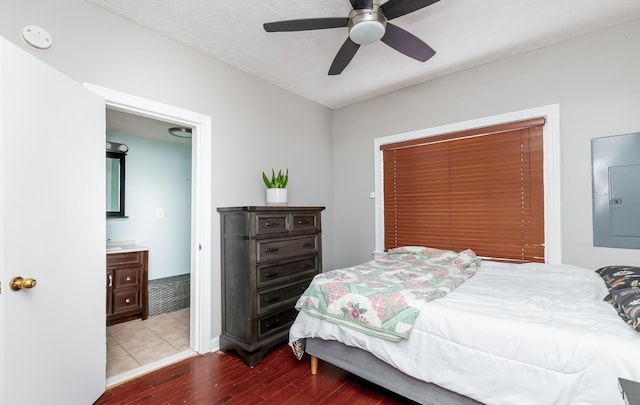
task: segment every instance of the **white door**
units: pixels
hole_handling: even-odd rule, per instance
[[[21,49],[0,37],[0,384],[0,405],[39,405],[46,404],[87,405],[93,403],[105,390],[106,337],[105,328],[105,109],[104,100]],[[36,279],[34,288],[12,291],[9,280],[17,276]]]

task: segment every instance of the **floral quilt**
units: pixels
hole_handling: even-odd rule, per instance
[[[426,302],[443,297],[476,273],[480,260],[471,249],[457,253],[450,251],[420,247],[403,247],[389,250],[387,256],[356,266],[322,273],[316,276],[296,304],[296,308],[311,315],[334,322],[370,335],[393,341],[407,339],[422,307]]]

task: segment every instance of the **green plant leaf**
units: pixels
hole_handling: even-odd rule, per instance
[[[263,177],[263,181],[267,188],[273,188],[273,187],[264,171],[262,175]]]

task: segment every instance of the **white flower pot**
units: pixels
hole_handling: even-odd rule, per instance
[[[266,188],[266,201],[267,205],[279,205],[286,206],[288,201],[287,188]]]

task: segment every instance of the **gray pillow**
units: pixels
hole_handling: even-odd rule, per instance
[[[636,331],[640,333],[640,288],[631,288],[611,290],[611,299],[610,301],[614,306],[618,312],[619,316]]]

